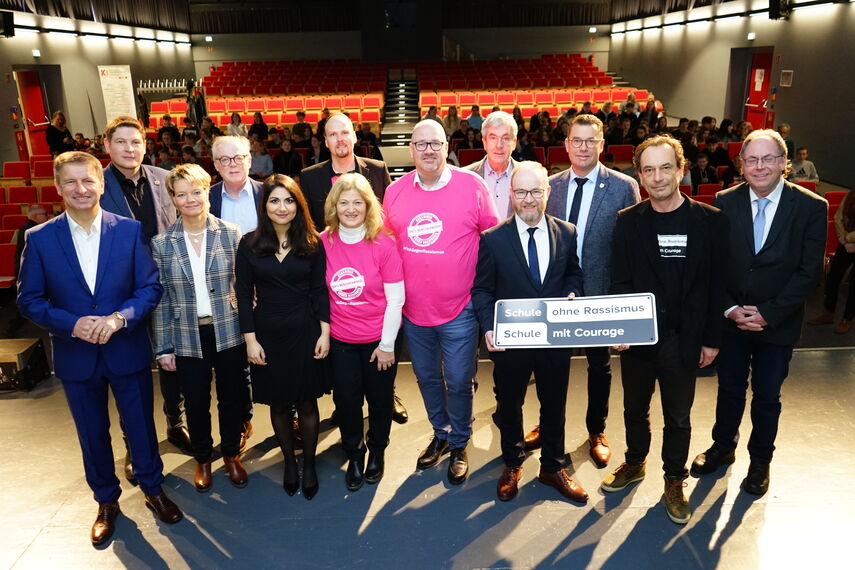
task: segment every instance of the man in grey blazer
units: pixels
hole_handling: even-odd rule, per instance
[[[612,239],[618,210],[640,203],[639,187],[635,180],[621,173],[608,169],[598,162],[604,147],[603,123],[595,116],[586,114],[575,117],[571,122],[568,135],[564,142],[571,164],[571,168],[549,177],[551,191],[546,210],[548,214],[575,224],[577,229],[577,251],[583,273],[583,294],[589,296],[609,294],[611,272]],[[611,455],[608,442],[604,434],[611,380],[610,356],[608,347],[585,348],[588,365],[588,401],[586,417],[590,455],[599,468],[606,467]],[[537,447],[540,443],[539,426],[526,436],[527,448]]]
[[[484,179],[493,198],[500,216],[507,217],[513,215],[512,201],[509,194],[511,174],[514,169],[519,163],[510,158],[516,146],[518,127],[512,115],[501,111],[490,113],[481,126],[482,139],[486,154],[484,158],[463,168],[474,172]]]
[[[142,164],[145,148],[145,130],[137,119],[127,116],[119,116],[110,121],[105,127],[104,138],[105,151],[110,155],[111,162],[103,170],[105,188],[100,200],[100,205],[103,210],[139,221],[143,227],[143,233],[146,243],[175,222],[177,218],[176,210],[165,186],[166,171],[157,167]],[[190,441],[183,415],[184,402],[179,383],[173,373],[160,372],[159,381],[161,393],[164,400],[163,408],[167,421],[167,439],[183,451],[190,450]],[[125,476],[132,483],[136,482],[131,467],[131,459],[128,452],[125,458]]]

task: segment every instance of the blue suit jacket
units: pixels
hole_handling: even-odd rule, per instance
[[[209,196],[210,198],[210,213],[216,217],[221,219],[222,201],[223,182],[219,182],[211,187]],[[256,208],[257,209],[261,194],[262,182],[256,180],[250,179],[253,190]],[[231,222],[231,220],[225,220]]]
[[[139,326],[159,302],[162,292],[157,268],[144,241],[141,223],[103,211],[95,292],[90,292],[78,261],[65,212],[28,232],[22,259],[17,302],[22,314],[50,332],[52,343],[55,374],[64,381],[85,381],[91,378],[100,354],[109,372],[118,375],[132,374],[150,366],[152,354],[146,325]],[[118,311],[126,318],[127,327],[114,334],[106,345],[92,344],[70,336],[79,317],[90,315],[108,315]]]
[[[149,181],[157,220],[157,234],[162,232],[177,220],[176,209],[166,189],[165,180],[168,171],[149,165],[141,165],[145,178]],[[132,213],[119,183],[109,165],[104,168],[105,190],[100,201],[101,209],[128,218],[133,218]]]
[[[581,261],[584,276],[583,291],[586,296],[607,294],[610,289],[612,241],[618,211],[640,202],[639,186],[635,180],[623,174],[599,165],[597,186],[594,191],[583,238]],[[560,219],[566,219],[568,188],[571,170],[567,169],[550,177],[549,182],[551,190],[546,209],[547,213]]]

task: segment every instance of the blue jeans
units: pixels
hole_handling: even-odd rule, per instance
[[[475,359],[478,344],[477,333],[478,327],[471,301],[464,308],[458,316],[446,323],[431,327],[419,326],[404,318],[403,326],[418,383],[428,416],[437,438],[447,441],[452,448],[465,447],[471,435],[472,413],[474,391]]]

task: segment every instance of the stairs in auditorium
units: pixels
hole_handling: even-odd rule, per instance
[[[395,180],[413,169],[413,165],[409,152],[408,146],[413,128],[420,119],[421,113],[419,106],[419,89],[417,80],[407,80],[389,79],[387,82],[384,111],[384,119],[380,141],[381,151],[389,169],[392,179]]]

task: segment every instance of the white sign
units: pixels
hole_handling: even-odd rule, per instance
[[[133,88],[130,67],[126,65],[113,65],[109,66],[98,66],[100,80],[104,101],[107,122],[118,116],[129,116],[137,118],[137,106]]]

